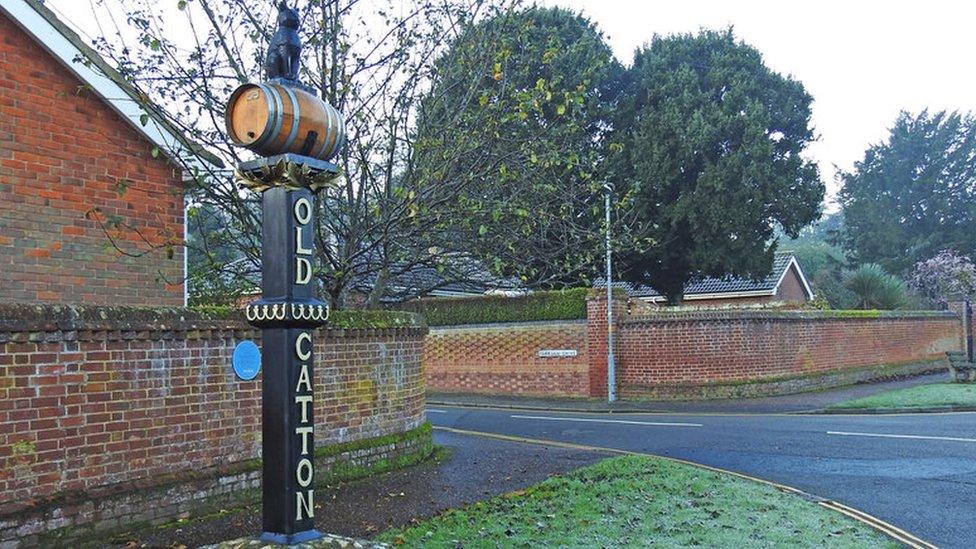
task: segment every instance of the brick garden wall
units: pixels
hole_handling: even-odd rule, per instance
[[[473,326],[432,328],[425,342],[423,361],[427,386],[430,390],[439,392],[536,395],[582,396],[589,394],[589,354],[587,344],[587,323],[580,321],[556,321],[558,322],[513,323]],[[575,350],[577,354],[572,357],[539,357],[541,350]]]
[[[723,310],[660,314],[645,306],[628,313],[626,297],[615,297],[614,314],[618,392],[621,397],[687,398],[692,397],[722,397],[795,392],[944,368],[944,352],[962,348],[961,317],[953,312],[896,312],[850,316],[814,311]],[[436,392],[593,397],[607,396],[607,345],[606,300],[602,293],[593,293],[588,300],[586,322],[503,324],[433,328],[425,343],[424,364],[428,388]],[[579,355],[571,359],[539,358],[541,349],[579,349]]]
[[[182,306],[183,300],[183,216],[183,192],[180,174],[162,155],[151,157],[152,144],[115,112],[104,100],[87,90],[77,78],[0,11],[0,301],[37,301],[111,305]],[[121,229],[111,232],[119,247],[140,257],[122,256],[113,249],[99,223],[121,222]]]
[[[93,510],[91,500],[154,486],[159,479],[178,480],[188,472],[215,471],[202,482],[212,490],[216,476],[229,474],[227,468],[260,456],[260,379],[240,382],[231,371],[230,357],[237,342],[245,338],[258,340],[260,333],[235,320],[207,320],[183,310],[149,310],[0,305],[0,538],[38,533],[17,529],[43,529],[129,518],[116,506],[104,516]],[[425,422],[423,381],[420,364],[425,328],[407,327],[376,330],[320,330],[316,333],[315,398],[316,444],[322,446],[405,432]],[[243,488],[255,480],[242,473],[220,484]],[[139,514],[155,505],[144,503],[126,512]],[[74,505],[51,508],[51,501],[76,501]],[[25,522],[24,516],[41,517],[41,521]]]
[[[674,387],[752,382],[856,370],[874,367],[943,361],[946,351],[960,349],[961,328],[958,316],[952,313],[922,312],[891,312],[875,318],[839,318],[823,312],[796,312],[724,311],[719,312],[648,315],[626,319],[619,325],[618,368],[617,374],[621,395],[625,397],[663,395]]]

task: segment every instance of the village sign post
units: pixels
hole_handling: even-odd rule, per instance
[[[298,13],[282,3],[279,7],[278,28],[272,39],[265,67],[266,82],[240,86],[231,96],[226,111],[227,132],[234,143],[257,152],[262,157],[239,164],[235,174],[238,183],[262,195],[262,296],[245,307],[245,316],[252,325],[262,329],[262,451],[263,541],[292,544],[321,537],[315,529],[314,458],[315,452],[314,421],[313,330],[328,321],[328,305],[317,299],[314,271],[315,193],[331,184],[339,169],[328,161],[341,149],[344,139],[344,122],[336,110],[298,81],[301,46],[298,37]]]

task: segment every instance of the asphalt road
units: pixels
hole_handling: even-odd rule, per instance
[[[920,414],[884,416],[750,415],[721,415],[597,414],[457,408],[430,405],[427,418],[436,426],[574,443],[670,456],[752,475],[784,484],[854,507],[891,523],[923,539],[946,548],[976,548],[976,527],[972,518],[976,512],[976,413]]]

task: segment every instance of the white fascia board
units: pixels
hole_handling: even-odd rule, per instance
[[[429,291],[427,296],[438,297],[475,297],[480,296],[485,294],[474,292],[456,291],[437,289]]]
[[[80,50],[46,19],[24,0],[0,0],[0,8],[20,27],[31,36],[56,59],[97,94],[115,111],[132,126],[160,149],[163,154],[176,155],[186,152],[186,148],[177,137],[150,118],[150,123],[143,126],[139,118],[148,113],[116,83],[95,69],[75,60],[77,56],[86,57],[85,53]],[[188,163],[204,168],[195,155],[189,153]]]
[[[186,244],[189,238],[188,217],[188,212],[190,204],[188,198],[184,192],[183,201],[183,239],[184,245],[182,246],[183,252],[183,306],[188,308],[189,294],[189,262],[188,264],[189,249]]]
[[[791,267],[795,267],[797,273],[800,279],[808,298],[812,300],[814,298],[814,294],[799,264],[795,256],[791,256],[790,261],[774,287],[772,296],[777,293],[786,276],[790,271]]]
[[[686,295],[682,298],[685,301],[717,299],[743,298],[748,297],[762,297],[775,295],[775,291],[763,290],[753,291],[736,292],[697,294]],[[666,298],[662,296],[652,296],[650,297],[643,297],[637,298],[643,301],[653,303],[657,303],[665,300]]]

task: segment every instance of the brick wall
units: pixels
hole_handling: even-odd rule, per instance
[[[432,328],[425,342],[423,361],[427,386],[432,391],[501,394],[583,396],[589,394],[589,354],[587,344],[587,324],[583,321],[498,324],[466,327],[448,327]],[[577,354],[571,357],[539,357],[540,350],[575,350]]]
[[[683,398],[701,396],[739,396],[793,392],[944,368],[944,352],[962,348],[962,330],[959,315],[953,312],[889,312],[874,317],[842,316],[828,312],[806,311],[721,310],[678,313],[662,312],[619,295],[614,298],[615,341],[618,393],[621,397]],[[426,340],[423,360],[428,387],[431,391],[515,395],[605,397],[607,393],[607,345],[606,298],[602,292],[593,292],[587,302],[587,322],[502,324],[432,329]],[[579,356],[572,358],[539,358],[539,349],[579,348]],[[736,387],[713,391],[713,386]]]
[[[234,320],[211,321],[182,310],[149,310],[0,305],[0,523],[51,498],[65,499],[65,494],[83,494],[73,498],[84,502],[89,494],[152,485],[155,480],[212,468],[218,469],[260,456],[260,380],[239,381],[231,371],[230,358],[236,343],[243,338],[259,339],[259,333]],[[320,446],[403,432],[420,426],[424,420],[424,388],[420,365],[425,327],[376,330],[319,330],[316,334],[316,444]]]
[[[590,350],[589,357],[589,389],[586,396],[599,397],[607,396],[607,362],[609,334],[607,320],[607,300],[604,292],[600,292],[587,300],[587,337]],[[615,356],[619,354],[620,348],[619,334],[616,329],[619,325],[620,320],[627,316],[627,300],[624,294],[615,292],[613,303],[613,322],[615,331],[614,340],[614,352]]]
[[[961,328],[958,316],[952,313],[923,312],[887,313],[877,318],[838,318],[826,313],[789,311],[783,312],[731,311],[648,315],[624,320],[619,326],[618,379],[622,396],[641,396],[661,391],[662,386],[703,385],[785,378],[865,368],[943,360],[945,351],[960,349]]]
[[[151,157],[152,144],[97,96],[84,88],[80,81],[0,11],[0,301],[39,301],[94,304],[167,306],[183,304],[183,199],[180,175],[162,156]],[[100,227],[99,220],[106,224],[115,220],[124,224],[111,233],[119,247],[140,257],[120,256]],[[101,213],[90,213],[97,206]]]

